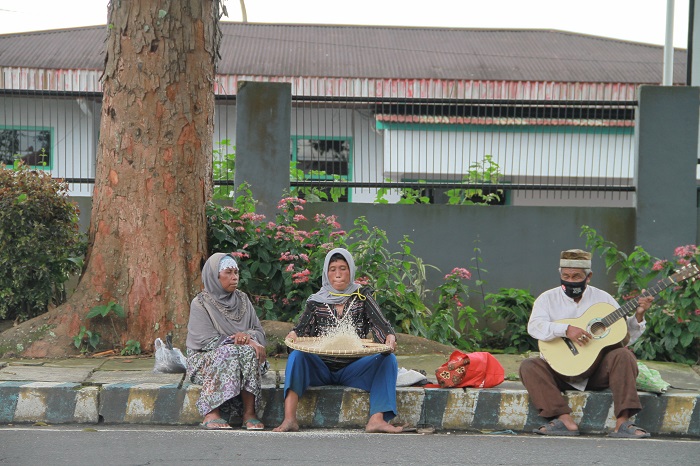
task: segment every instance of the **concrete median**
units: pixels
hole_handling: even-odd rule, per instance
[[[93,359],[79,359],[32,361],[12,360],[0,361],[0,423],[96,424],[197,425],[202,419],[194,406],[201,387],[188,383],[182,374],[153,374],[153,358]],[[426,389],[422,387],[403,387],[396,389],[399,415],[395,422],[434,427],[438,431],[529,433],[544,422],[529,401],[527,393],[517,380],[507,380],[499,386],[487,389]],[[661,364],[662,376],[675,387],[662,395],[640,392],[644,410],[636,416],[636,422],[653,434],[700,438],[700,376],[687,366]],[[300,400],[298,415],[301,428],[363,428],[367,420],[369,406],[368,393],[356,389],[332,386],[311,388]],[[582,433],[603,434],[613,428],[612,399],[609,391],[597,392],[566,392]],[[280,359],[265,376],[260,417],[268,428],[280,423],[283,416],[284,359]],[[399,358],[401,366],[419,369],[421,364],[433,367],[434,362],[425,362],[425,358]],[[510,375],[517,367],[518,358],[497,355]],[[430,381],[434,381],[433,374],[426,369]]]

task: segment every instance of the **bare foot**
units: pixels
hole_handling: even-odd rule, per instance
[[[574,431],[578,430],[578,426],[574,421],[570,414],[563,414],[565,415],[560,415],[558,418],[564,425],[569,431]]]
[[[365,431],[367,433],[399,433],[403,432],[403,427],[390,424],[382,419],[382,420],[378,422],[371,419],[366,426]]]
[[[277,427],[273,429],[273,432],[298,432],[299,430],[299,426],[297,422],[295,421],[291,421],[283,420],[283,422]]]

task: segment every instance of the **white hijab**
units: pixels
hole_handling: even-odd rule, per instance
[[[345,302],[349,296],[353,294],[360,289],[360,285],[354,283],[356,268],[354,261],[350,253],[345,248],[335,248],[327,253],[325,258],[322,279],[322,287],[318,292],[311,295],[308,299],[315,302],[330,304],[339,304]],[[332,287],[328,275],[328,269],[330,265],[331,257],[335,254],[340,254],[344,258],[348,265],[350,270],[350,283],[346,289],[342,290],[337,290]]]

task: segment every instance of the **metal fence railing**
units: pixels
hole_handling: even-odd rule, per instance
[[[323,189],[344,188],[352,201],[371,202],[383,188],[385,196],[400,198],[409,190],[418,190],[437,203],[449,202],[448,193],[461,190],[463,195],[476,189],[490,191],[502,190],[519,197],[581,193],[617,193],[618,198],[633,192],[633,170],[635,101],[564,100],[554,101],[456,99],[317,98],[319,97],[293,97],[292,134],[292,159],[303,172],[292,178],[292,186]]]
[[[634,191],[634,124],[637,105],[635,100],[565,99],[410,98],[298,95],[293,92],[292,102],[290,154],[290,185],[301,191],[335,192],[342,201],[358,202],[397,201],[409,195],[422,195],[436,203],[449,203],[456,193],[467,199],[477,189],[484,193],[502,192],[500,203],[528,203],[540,198],[594,197],[630,199]],[[18,155],[28,163],[69,181],[72,195],[91,196],[94,179],[102,94],[98,92],[53,92],[0,89],[0,159],[6,163]],[[217,95],[215,122],[215,185],[231,185],[234,171],[227,162],[235,152],[235,96]]]

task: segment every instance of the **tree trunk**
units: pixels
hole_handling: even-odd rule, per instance
[[[215,66],[219,41],[219,0],[123,0],[113,1],[109,5],[109,29],[103,81],[103,103],[86,267],[76,291],[66,304],[15,329],[25,339],[20,354],[34,357],[59,356],[76,351],[71,341],[82,325],[101,334],[104,348],[122,345],[128,340],[138,340],[144,350],[152,349],[154,339],[172,331],[175,346],[184,347],[190,301],[201,288],[201,269],[207,254],[205,204],[211,195],[211,185]],[[112,317],[118,336],[107,318],[98,317],[86,320],[85,315],[92,307],[107,304],[111,301],[123,306],[127,318]]]

